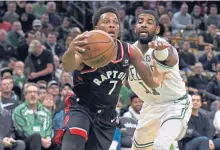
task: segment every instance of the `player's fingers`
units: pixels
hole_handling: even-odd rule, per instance
[[[88,38],[88,35],[87,35],[83,33],[84,34],[81,34],[75,37],[74,41],[80,41],[85,39]]]
[[[154,48],[154,42],[149,42],[148,45],[149,48]]]
[[[77,46],[76,48],[75,46],[75,50],[81,54],[82,54],[87,50],[81,47]]]
[[[77,46],[83,46],[89,43],[87,42],[89,41],[84,40],[80,41],[74,42],[74,45]]]

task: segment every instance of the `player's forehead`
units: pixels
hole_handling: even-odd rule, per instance
[[[155,17],[153,15],[149,14],[142,13],[142,15],[141,13],[138,17],[138,20],[151,20],[156,21]]]
[[[117,15],[111,12],[105,12],[107,13],[103,13],[100,17],[100,20],[118,20],[118,19]]]

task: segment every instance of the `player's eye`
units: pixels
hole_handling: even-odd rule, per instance
[[[155,22],[153,20],[149,20],[148,23],[149,24],[153,24]]]
[[[140,24],[144,22],[141,20],[138,21],[139,25]]]
[[[119,24],[119,22],[118,21],[114,21],[114,24]]]
[[[107,20],[104,20],[103,23],[106,24],[110,21]]]

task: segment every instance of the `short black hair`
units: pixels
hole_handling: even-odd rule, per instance
[[[32,30],[29,31],[25,33],[25,38],[28,38],[29,33],[30,34],[35,35],[35,32]]]
[[[159,25],[159,18],[156,12],[151,10],[142,10],[141,12],[137,14],[136,20],[138,20],[139,15],[144,14],[149,14],[155,17],[156,25]]]
[[[138,98],[138,97],[135,93],[131,93],[130,98],[131,103],[134,99],[134,98]]]
[[[100,17],[102,14],[110,12],[115,14],[119,20],[119,16],[116,9],[114,7],[110,6],[105,6],[107,7],[101,7],[93,14],[92,21],[94,28],[96,26],[100,18]]]

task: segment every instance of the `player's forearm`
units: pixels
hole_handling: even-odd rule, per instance
[[[78,69],[76,68],[79,68],[81,62],[77,61],[76,56],[77,55],[67,50],[64,54],[62,58],[62,64],[65,71],[70,72],[76,70]]]
[[[159,62],[165,62],[165,65],[172,67],[177,64],[178,60],[178,55],[176,49],[172,47],[168,48],[164,50],[160,51],[156,50],[154,50],[153,54],[153,58],[157,60]]]

